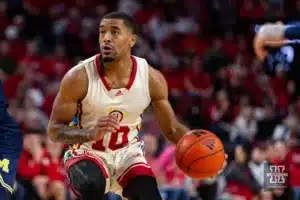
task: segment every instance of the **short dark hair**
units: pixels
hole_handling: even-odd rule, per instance
[[[138,26],[134,18],[135,17],[130,16],[130,15],[123,12],[115,11],[117,12],[112,12],[105,15],[102,19],[122,19],[126,27],[130,29],[131,30],[133,34],[138,34]]]

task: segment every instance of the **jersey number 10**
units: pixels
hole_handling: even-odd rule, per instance
[[[124,126],[120,127],[119,131],[111,134],[111,136],[108,147],[112,150],[115,150],[121,148],[128,143],[128,135],[130,131],[130,128],[127,126]],[[93,149],[101,151],[105,151],[105,147],[103,143],[104,142],[102,138],[101,140],[95,142],[92,147]]]

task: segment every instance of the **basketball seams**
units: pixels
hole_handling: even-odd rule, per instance
[[[193,161],[192,162],[191,164],[193,164],[193,162],[198,160],[199,159],[205,158],[211,156],[212,156],[222,151],[224,151],[224,149],[222,149],[218,151],[206,156],[199,157]]]
[[[209,135],[201,137],[201,136],[200,134],[200,138],[197,139],[191,147],[187,150],[185,151],[187,152],[183,152],[182,155],[179,160],[178,164],[182,165],[181,164],[183,163],[181,163],[186,154],[189,153],[194,146],[197,145],[200,140],[210,137],[213,137],[213,135]]]
[[[190,163],[188,165],[186,169],[187,169],[187,172],[191,172],[202,173],[210,173],[207,171],[203,172],[191,169],[191,167],[189,166],[193,165],[193,163],[201,159],[209,157],[217,154],[225,150],[223,149],[220,150],[212,154],[205,156],[200,157],[194,160]]]
[[[191,147],[184,152],[183,151],[181,158],[180,156],[179,163],[181,164],[182,161],[184,157],[192,148],[193,147],[198,144],[198,142],[202,139],[209,137],[211,136],[204,136],[206,137],[201,137],[199,138],[193,143]]]

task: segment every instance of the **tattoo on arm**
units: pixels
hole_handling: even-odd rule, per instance
[[[59,125],[58,129],[57,130],[57,136],[56,140],[59,142],[61,142],[67,144],[72,144],[89,142],[91,141],[90,136],[91,134],[91,130],[84,129],[80,129],[72,127],[65,125]]]

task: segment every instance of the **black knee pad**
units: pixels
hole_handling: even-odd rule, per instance
[[[70,183],[75,190],[79,192],[82,199],[85,200],[100,200],[104,199],[105,190],[106,186],[106,180],[100,168],[93,161],[87,160],[83,160],[78,162],[71,166],[68,173],[70,181]]]
[[[145,176],[137,176],[131,180],[129,182],[123,190],[123,194],[122,195],[130,200],[162,200],[162,198],[158,189],[158,185],[156,180],[153,176],[147,176],[143,175]]]

